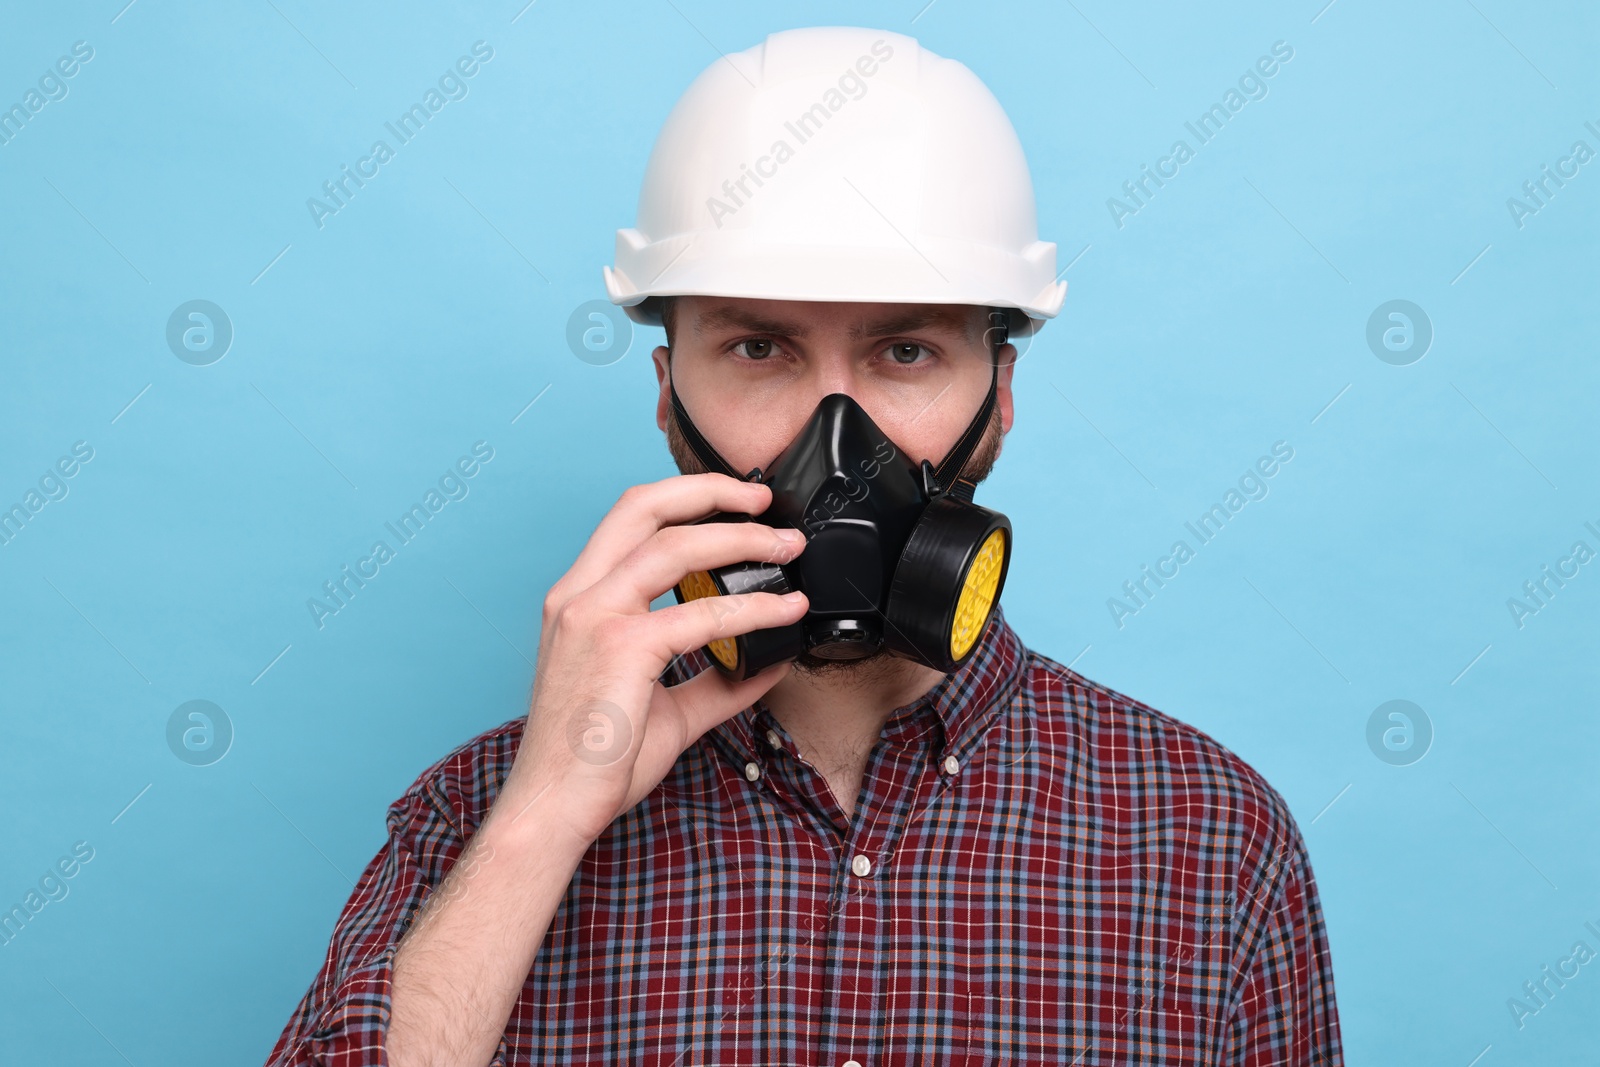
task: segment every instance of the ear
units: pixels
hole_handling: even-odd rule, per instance
[[[998,352],[1001,360],[998,370],[996,389],[996,401],[1001,413],[1002,435],[1009,433],[1012,427],[1014,415],[1012,390],[1011,385],[1017,354],[1015,346],[1007,342]]]
[[[657,424],[662,433],[666,431],[668,423],[668,414],[670,410],[670,374],[669,349],[664,346],[657,346],[651,354],[658,381],[659,393],[657,407]]]

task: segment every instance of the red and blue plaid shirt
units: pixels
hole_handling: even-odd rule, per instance
[[[890,718],[871,756],[854,816],[847,819],[820,772],[804,758],[762,701],[713,729],[685,752],[657,789],[608,828],[582,858],[513,1009],[492,1064],[801,1064],[834,1067],[919,1063],[1341,1065],[1342,1057],[1329,950],[1307,849],[1285,802],[1255,770],[1207,735],[1026,649],[997,607],[970,662]],[[494,800],[523,734],[521,718],[487,732],[428,768],[388,811],[389,837],[340,914],[326,960],[276,1044],[268,1065],[384,1065],[393,949],[431,890],[445,877]],[[710,665],[702,649],[676,660],[662,680],[676,684]]]

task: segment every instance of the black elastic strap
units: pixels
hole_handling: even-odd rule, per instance
[[[673,409],[682,434],[692,450],[702,462],[713,472],[720,473],[742,480],[743,476],[735,472],[732,468],[693,424],[671,380],[671,363],[669,355],[669,387]]]
[[[992,308],[988,310],[990,323],[984,338],[994,341],[991,348],[992,374],[989,389],[979,410],[956,443],[935,469],[935,479],[947,490],[956,490],[960,473],[981,441],[996,402],[997,392],[999,351],[1008,341],[1008,314],[1004,309]],[[970,501],[973,484],[960,478],[958,495]]]

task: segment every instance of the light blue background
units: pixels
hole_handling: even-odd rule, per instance
[[[313,976],[352,881],[384,840],[384,810],[423,767],[478,732],[524,712],[543,596],[624,486],[676,473],[653,421],[652,329],[607,367],[576,359],[564,339],[569,313],[596,296],[659,123],[700,68],[781,28],[842,22],[902,31],[974,68],[1011,113],[1036,176],[1041,236],[1057,242],[1071,291],[1017,370],[1017,425],[980,500],[1011,515],[1019,540],[1004,605],[1029,645],[1210,733],[1261,770],[1289,801],[1307,837],[1328,923],[1350,1063],[1539,1064],[1593,1059],[1600,963],[1591,963],[1519,1031],[1506,1002],[1600,923],[1595,713],[1600,562],[1591,563],[1519,630],[1505,602],[1600,523],[1594,340],[1600,162],[1592,162],[1520,229],[1505,202],[1580,139],[1600,151],[1594,8],[1484,0],[1422,4],[986,4],[578,3],[324,6],[300,1],[6,5],[0,42],[0,105],[14,102],[79,39],[95,56],[0,153],[0,505],[15,502],[79,439],[95,456],[0,554],[2,908],[20,901],[56,858],[86,839],[96,855],[0,954],[0,1061],[100,1064],[260,1062]],[[457,500],[319,632],[305,603],[480,439],[496,452]],[[320,231],[304,204],[480,38],[495,58]],[[1295,50],[1268,87],[1121,229],[1105,205],[1279,39]],[[1295,458],[1120,630],[1105,604],[1280,439]],[[175,359],[163,337],[169,313],[197,297],[223,306],[237,331],[226,358],[202,368]],[[192,698],[223,706],[237,732],[226,758],[205,768],[179,762],[164,739],[169,714]],[[1436,337],[1419,363],[1393,367],[1366,347],[1368,314],[1397,297],[1425,308]],[[1420,704],[1436,734],[1419,763],[1391,767],[1367,748],[1368,715],[1397,697]]]

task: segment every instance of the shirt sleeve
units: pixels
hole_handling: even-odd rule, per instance
[[[1257,880],[1258,896],[1246,904],[1238,929],[1247,942],[1245,964],[1236,982],[1224,1025],[1225,1053],[1221,1062],[1241,1067],[1342,1067],[1343,1061],[1330,955],[1317,889],[1304,843],[1297,829],[1292,829],[1290,838]]]
[[[368,865],[338,918],[323,964],[284,1029],[267,1060],[267,1067],[388,1067],[385,1039],[390,1017],[392,968],[395,949],[415,914],[460,855],[464,845],[461,833],[426,797],[420,788],[415,788],[390,807],[387,820],[389,839]],[[506,1067],[507,1045],[503,1034],[489,1067]]]

